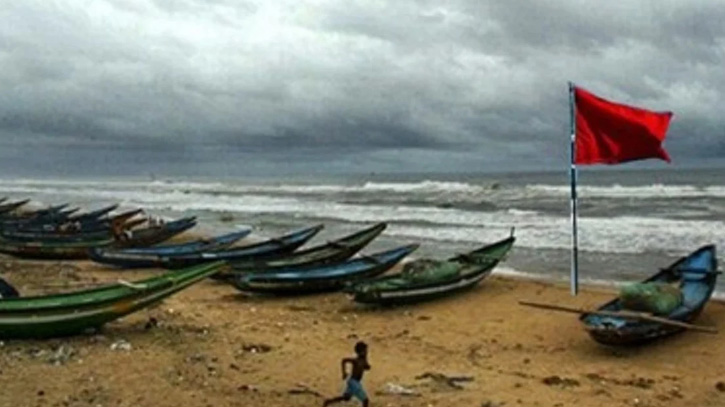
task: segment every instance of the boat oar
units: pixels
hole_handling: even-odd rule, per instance
[[[521,305],[548,310],[572,313],[581,314],[586,314],[618,317],[648,321],[660,323],[666,325],[675,326],[695,331],[714,334],[718,333],[717,329],[713,327],[697,325],[655,316],[651,314],[624,310],[620,311],[592,310],[588,310],[579,308],[569,307],[552,304],[539,303],[520,300],[519,303]]]

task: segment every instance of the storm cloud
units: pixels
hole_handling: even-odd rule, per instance
[[[90,171],[127,174],[163,171],[186,174],[324,170],[335,171],[467,171],[552,169],[565,165],[568,134],[568,80],[610,99],[676,113],[666,144],[677,166],[725,162],[725,116],[720,112],[725,102],[725,1],[526,1],[462,0],[446,2],[420,1],[265,1],[139,0],[61,1],[27,0],[0,4],[0,155],[5,172],[45,174],[72,174]]]

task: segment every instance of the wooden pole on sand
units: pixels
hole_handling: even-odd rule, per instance
[[[718,334],[717,328],[706,326],[696,325],[661,317],[646,313],[630,311],[616,311],[594,310],[562,306],[554,304],[546,304],[520,300],[518,304],[522,305],[537,308],[555,311],[582,314],[588,314],[606,316],[610,316],[633,319],[649,321],[705,333]]]

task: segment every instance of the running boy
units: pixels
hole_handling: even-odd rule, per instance
[[[362,386],[361,381],[365,370],[370,370],[371,367],[367,360],[367,344],[361,341],[356,343],[354,349],[357,357],[353,358],[343,358],[341,364],[343,380],[346,380],[345,389],[342,396],[337,397],[323,401],[323,407],[327,407],[331,404],[343,401],[347,401],[354,397],[361,401],[363,407],[368,407],[369,400]],[[350,375],[348,376],[346,368],[346,364],[350,364],[352,368]]]

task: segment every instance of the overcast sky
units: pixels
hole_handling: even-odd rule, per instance
[[[624,0],[618,1],[544,0],[453,0],[449,1],[299,0],[71,0],[0,1],[0,171],[6,174],[50,176],[102,174],[137,175],[150,173],[192,175],[369,171],[483,171],[553,169],[566,167],[568,140],[568,79],[604,97],[657,110],[670,110],[676,113],[665,144],[676,167],[725,164],[725,0]]]

